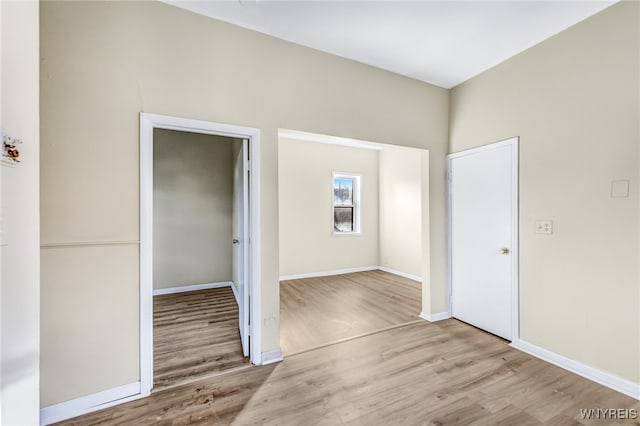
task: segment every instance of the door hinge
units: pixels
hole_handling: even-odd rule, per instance
[[[248,325],[248,335],[251,335],[252,333],[252,326],[250,325]]]

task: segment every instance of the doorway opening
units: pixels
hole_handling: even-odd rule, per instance
[[[280,332],[282,352],[285,357],[388,329],[424,321],[418,317],[421,313],[424,276],[428,279],[429,237],[429,156],[425,150],[290,130],[280,129],[278,152],[280,271]]]
[[[147,394],[154,388],[161,389],[227,370],[247,366],[248,362],[261,365],[259,322],[251,319],[260,318],[259,253],[259,130],[196,120],[140,113],[140,181],[141,269],[140,365],[142,392]]]

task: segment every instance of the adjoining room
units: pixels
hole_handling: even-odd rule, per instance
[[[218,372],[249,365],[243,353],[239,328],[239,310],[237,297],[238,267],[234,241],[238,234],[237,183],[237,158],[242,148],[242,140],[229,137],[155,128],[153,134],[153,329],[154,392]]]
[[[429,228],[428,151],[304,132],[281,129],[279,133],[279,176],[281,345],[284,356],[418,321],[422,306],[422,279],[428,272],[423,263],[428,257],[428,236]]]

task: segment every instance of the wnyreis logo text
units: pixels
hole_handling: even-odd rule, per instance
[[[590,408],[586,409],[580,409],[580,414],[582,419],[589,420],[634,420],[638,418],[638,410],[634,408],[630,409],[616,408],[609,408],[605,409],[601,408]]]

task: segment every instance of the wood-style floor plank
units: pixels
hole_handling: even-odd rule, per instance
[[[640,402],[535,358],[508,346],[508,342],[453,319],[434,323],[417,323],[291,356],[278,364],[235,371],[154,393],[150,397],[67,421],[65,425],[183,425],[190,424],[341,425],[541,425],[640,425],[640,420],[583,420],[579,409],[598,408],[640,409]]]
[[[280,331],[282,352],[285,356],[289,354],[346,338],[417,320],[421,309],[421,284],[412,280],[378,270],[332,276],[281,281],[280,286]]]
[[[154,296],[154,391],[222,371],[248,365],[248,360],[243,357],[238,326],[238,307],[232,291],[230,287],[210,289],[165,295]]]

